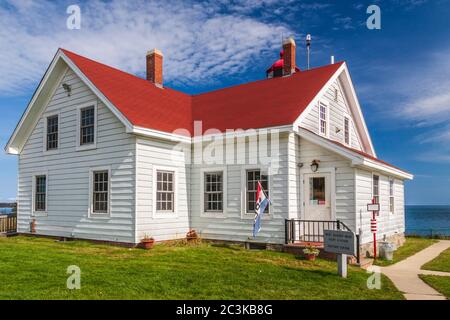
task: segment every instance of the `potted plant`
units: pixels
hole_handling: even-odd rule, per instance
[[[188,241],[193,240],[194,240],[198,239],[198,235],[195,230],[191,230],[187,232],[186,237]]]
[[[303,251],[305,258],[309,261],[314,261],[319,254],[320,253],[319,249],[316,248],[310,245],[303,249]]]
[[[155,241],[154,238],[146,234],[145,234],[141,241],[141,246],[146,249],[151,249],[153,246]]]

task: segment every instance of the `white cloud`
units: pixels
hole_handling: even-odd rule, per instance
[[[193,3],[161,0],[148,2],[143,0],[129,1],[113,0],[109,2],[91,1],[80,4],[82,17],[81,30],[67,30],[66,25],[66,7],[71,3],[67,2],[63,5],[50,1],[26,0],[8,0],[0,5],[0,67],[2,73],[0,80],[0,94],[20,94],[33,87],[43,74],[58,47],[63,47],[135,74],[143,75],[145,68],[145,54],[147,50],[157,47],[163,51],[165,62],[164,77],[176,83],[192,84],[208,81],[214,81],[225,73],[230,75],[242,73],[252,66],[251,60],[262,55],[273,55],[274,50],[278,49],[281,34],[294,34],[291,30],[281,24],[262,21],[235,11],[225,10],[223,3],[217,1],[208,3]],[[277,5],[278,1],[260,1],[244,0],[247,8]]]

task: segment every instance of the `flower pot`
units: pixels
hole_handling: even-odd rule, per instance
[[[195,240],[198,239],[198,236],[195,230],[193,230],[189,231],[186,235],[186,239],[189,241]]]
[[[153,240],[155,239],[144,239],[146,240],[141,240],[141,246],[145,249],[151,249],[153,246],[155,241]]]
[[[315,261],[316,257],[316,255],[314,254],[305,254],[305,258],[309,261]]]

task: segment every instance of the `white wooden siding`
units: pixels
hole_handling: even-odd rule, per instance
[[[145,234],[152,236],[158,241],[184,238],[189,230],[189,197],[188,182],[190,178],[190,171],[189,166],[186,162],[185,154],[183,150],[175,148],[175,143],[153,139],[139,138],[137,141],[137,168],[136,173],[137,195],[136,213],[137,217],[136,234],[136,242],[139,242]],[[171,168],[176,172],[175,180],[176,186],[176,191],[175,195],[176,207],[173,214],[168,212],[165,218],[163,214],[154,215],[154,167],[161,166]]]
[[[193,163],[191,173],[191,226],[200,233],[203,238],[236,241],[245,241],[252,236],[254,214],[244,214],[245,206],[244,201],[245,193],[243,172],[247,169],[256,169],[261,168],[266,169],[267,163],[258,160],[256,164],[248,164],[252,160],[257,160],[250,152],[248,137],[244,143],[233,142],[235,160],[239,157],[246,160],[246,165],[236,164],[226,165],[227,181],[227,194],[226,213],[220,217],[207,217],[201,214],[201,206],[200,202],[201,196],[200,182],[202,168],[219,168],[220,164],[201,165]],[[288,215],[288,170],[287,166],[288,160],[288,135],[280,134],[278,170],[269,176],[269,188],[272,205],[270,209],[270,214],[266,215],[262,224],[262,229],[255,240],[259,242],[278,243],[285,243],[284,222]],[[268,150],[271,154],[271,142],[269,138],[268,143]],[[204,149],[208,143],[203,143]],[[274,156],[271,161],[276,160]]]
[[[48,171],[47,207],[47,215],[36,217],[36,229],[38,234],[124,242],[134,242],[135,234],[134,229],[135,137],[125,133],[125,128],[113,114],[105,107],[79,78],[69,69],[66,73],[58,88],[26,143],[19,157],[18,198],[18,232],[30,232],[30,217],[32,205],[32,178],[35,172]],[[110,216],[106,218],[88,218],[89,199],[89,175],[90,167],[111,166]],[[98,100],[97,125],[97,149],[75,152],[77,128],[77,105]],[[59,112],[59,144],[57,153],[47,153],[43,152],[45,116]],[[61,83],[66,83],[72,86],[72,92],[69,98],[63,89]]]
[[[332,193],[335,192],[335,218],[343,222],[351,229],[355,232],[355,203],[354,180],[355,170],[352,168],[349,160],[345,158],[301,138],[299,140],[299,155],[298,162],[303,164],[302,170],[310,170],[310,165],[313,160],[320,160],[319,164],[320,168],[335,168],[335,190],[331,190]],[[299,217],[299,218],[303,218],[303,212]],[[300,204],[301,210],[303,210],[303,205]],[[290,182],[295,178],[291,177]],[[300,198],[300,193],[297,197]]]
[[[327,103],[329,111],[328,112],[329,119],[328,117],[329,138],[344,144],[344,128],[343,123],[345,115],[349,115],[351,119],[350,124],[350,131],[351,147],[362,151],[361,145],[356,130],[352,114],[349,107],[346,102],[344,95],[339,84],[339,80],[336,80],[326,91],[320,101]],[[299,125],[319,135],[319,109],[318,104],[315,104]],[[335,102],[335,89],[338,89],[338,98]],[[336,131],[337,128],[341,130],[337,134]]]
[[[383,235],[390,236],[399,233],[403,233],[405,229],[404,204],[404,185],[402,180],[394,179],[394,205],[395,211],[393,215],[389,211],[389,176],[378,172],[373,172],[357,168],[356,171],[356,216],[357,228],[362,230],[362,236],[361,243],[373,242],[373,236],[370,230],[370,221],[372,217],[372,213],[367,211],[367,204],[372,202],[372,173],[380,176],[380,214],[377,218],[377,239],[383,239]]]

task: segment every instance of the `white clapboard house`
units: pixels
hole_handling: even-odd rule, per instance
[[[267,79],[196,95],[189,95],[164,86],[162,78],[163,55],[156,49],[147,54],[147,79],[137,77],[63,49],[58,50],[6,146],[7,153],[18,155],[18,232],[135,244],[147,233],[158,241],[182,238],[193,228],[205,239],[247,241],[252,232],[257,181],[261,181],[271,201],[262,223],[262,229],[253,241],[274,244],[308,241],[321,242],[324,229],[338,227],[351,230],[360,235],[361,246],[369,246],[373,238],[370,229],[371,213],[366,210],[373,197],[381,204],[378,218],[378,238],[402,242],[405,225],[404,202],[404,181],[412,178],[411,174],[377,158],[346,63],[341,62],[301,71],[295,65],[295,42],[289,38],[283,45],[284,55],[267,70]]]

